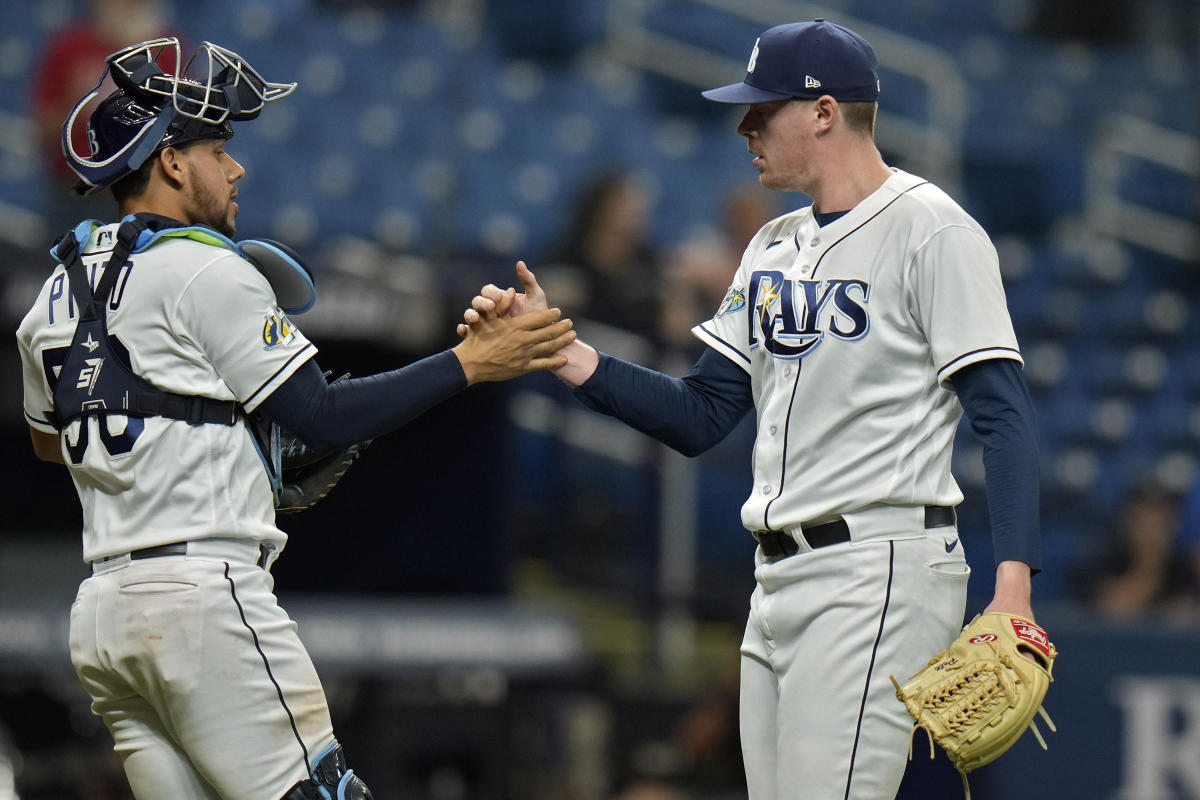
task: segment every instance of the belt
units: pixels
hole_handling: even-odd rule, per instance
[[[186,556],[189,548],[186,541],[167,544],[134,550],[128,553],[118,554],[93,561],[94,565],[102,564],[127,557],[131,560],[140,560],[172,556]],[[259,556],[255,565],[264,568],[272,551],[266,544],[259,544]]]
[[[845,519],[840,518],[831,522],[810,526],[801,524],[801,534],[812,550],[851,541],[850,529]],[[752,532],[764,555],[770,558],[784,557],[796,554],[799,550],[799,545],[794,537],[785,531],[769,530]],[[956,524],[956,515],[954,507],[942,506],[925,506],[925,528],[945,527]]]

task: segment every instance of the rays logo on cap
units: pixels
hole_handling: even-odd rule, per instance
[[[854,31],[821,18],[807,22],[789,23],[768,28],[755,41],[745,75],[740,82],[701,92],[702,96],[714,102],[737,104],[767,103],[794,98],[816,99],[827,94],[840,102],[875,102],[879,95],[877,58],[871,45]]]

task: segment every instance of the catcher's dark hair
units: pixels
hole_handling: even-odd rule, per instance
[[[112,194],[119,206],[128,200],[142,194],[147,188],[155,165],[163,148],[161,148],[153,153],[138,169],[122,177],[113,183],[110,187]],[[205,140],[194,140],[171,146],[178,151],[183,151]]]
[[[159,152],[155,152],[136,170],[120,178],[110,186],[110,190],[118,205],[124,204],[127,200],[143,193],[147,187]]]

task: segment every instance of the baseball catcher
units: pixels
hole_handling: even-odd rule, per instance
[[[278,603],[270,570],[289,538],[277,525],[277,513],[306,508],[326,494],[370,439],[396,429],[478,381],[503,380],[565,363],[555,353],[575,336],[557,310],[480,329],[454,347],[399,368],[329,384],[315,359],[317,348],[291,320],[316,299],[310,273],[286,246],[269,240],[235,241],[243,167],[228,150],[234,123],[252,121],[268,102],[288,95],[297,85],[267,82],[237,54],[206,41],[186,62],[174,38],[137,43],[110,55],[95,88],[81,99],[63,124],[63,150],[83,196],[109,189],[116,206],[113,221],[82,220],[54,245],[55,264],[18,330],[25,412],[35,455],[69,468],[83,510],[82,557],[90,566],[71,611],[70,656],[80,681],[111,734],[134,797],[240,800],[370,800],[372,793],[350,767],[335,733],[324,690],[296,626]],[[87,125],[88,154],[74,149],[76,126]],[[267,420],[265,438],[253,428],[255,415]],[[118,88],[104,96],[109,78]]]
[[[933,758],[932,742],[938,741],[962,776],[966,798],[971,799],[966,773],[991,762],[1007,751],[1029,727],[1044,750],[1048,748],[1033,718],[1039,713],[1051,731],[1057,730],[1041,704],[1051,682],[1057,651],[1042,628],[1020,617],[1002,613],[989,613],[977,616],[945,651],[934,658],[902,687],[892,676],[897,695],[916,721],[913,732],[922,727],[928,734]]]

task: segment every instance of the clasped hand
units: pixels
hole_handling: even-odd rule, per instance
[[[484,381],[501,381],[537,370],[552,369],[565,366],[567,358],[557,352],[576,338],[571,319],[561,319],[561,310],[547,308],[545,295],[524,262],[518,262],[517,272],[527,292],[518,295],[514,289],[502,290],[492,284],[485,286],[464,314],[465,323],[458,325],[457,332],[464,340],[452,349],[460,361],[469,384]]]

